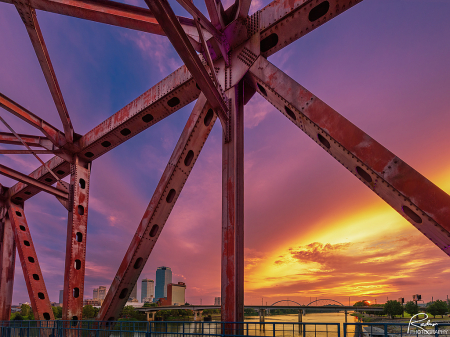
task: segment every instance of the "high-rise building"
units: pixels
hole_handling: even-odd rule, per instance
[[[59,303],[62,304],[63,302],[63,290],[60,290],[59,293]]]
[[[107,288],[104,286],[99,286],[99,288],[94,288],[93,291],[93,299],[96,300],[100,300],[100,301],[104,300],[106,296]]]
[[[94,300],[98,300],[99,299],[98,292],[98,288],[94,288],[93,291],[93,298]]]
[[[172,283],[168,284],[167,289],[167,298],[160,298],[158,302],[159,302],[159,305],[163,306],[180,305],[184,305],[185,303],[185,293],[186,287],[185,283],[181,282],[179,282],[176,284]]]
[[[135,299],[137,301],[138,298],[137,293],[137,281],[129,297],[131,299]]]
[[[150,279],[144,279],[142,280],[141,293],[141,302],[143,303],[147,301],[148,302],[152,302],[155,295],[154,290],[155,292],[155,288],[154,281]]]
[[[156,278],[155,297],[156,299],[163,298],[167,297],[167,288],[168,284],[172,282],[172,273],[171,268],[163,266],[162,267],[158,267],[156,273]]]
[[[214,304],[215,305],[221,305],[221,297],[215,297]]]

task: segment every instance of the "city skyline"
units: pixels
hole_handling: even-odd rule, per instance
[[[438,298],[445,299],[448,292],[449,258],[410,224],[358,181],[278,112],[256,94],[245,108],[245,274],[246,305],[288,298],[303,303],[310,297],[339,299],[345,304],[349,296],[362,299],[409,298],[420,292],[425,301]],[[268,59],[449,194],[450,188],[448,174],[450,163],[442,150],[448,142],[450,71],[448,63],[450,48],[446,43],[450,34],[450,24],[445,14],[450,11],[450,4],[445,2],[399,1],[386,2],[366,0]],[[166,38],[46,13],[37,13],[76,132],[84,134],[182,64]],[[185,108],[102,157],[93,164],[88,226],[85,299],[101,284],[109,288],[192,107]],[[221,204],[221,125],[217,122],[140,277],[156,280],[155,269],[168,264],[175,270],[174,279],[189,283],[188,303],[212,303],[220,294]],[[0,44],[5,47],[0,59],[0,91],[59,128],[60,122],[23,25],[13,5],[0,3]],[[26,215],[50,298],[56,300],[63,281],[67,212],[54,197],[41,193],[26,203]],[[29,301],[20,263],[17,258],[13,303]],[[1,162],[22,172],[29,172],[37,166],[17,156],[1,155]],[[35,134],[34,130],[7,114],[1,113],[17,132]],[[255,1],[252,10],[259,9],[270,1]],[[0,184],[12,186],[11,179],[0,177]]]

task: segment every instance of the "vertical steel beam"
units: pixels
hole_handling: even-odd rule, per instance
[[[64,279],[63,320],[81,320],[82,316],[84,286],[85,266],[86,244],[88,209],[88,203],[90,179],[90,168],[91,164],[83,162],[75,155],[74,162],[71,166],[71,175],[69,197],[69,209],[67,235],[65,270]]]
[[[223,136],[222,175],[222,235],[221,290],[222,305],[221,318],[223,322],[243,322],[244,288],[244,233],[243,229],[244,215],[244,182],[243,147],[244,143],[243,126],[243,117],[244,95],[243,80],[225,93],[230,100],[230,117],[228,123],[228,130],[229,142]]]
[[[10,203],[8,210],[9,217],[11,221],[11,225],[13,230],[17,247],[30,300],[33,312],[37,320],[54,320],[54,317],[50,302],[38,260],[24,212],[23,206]]]
[[[203,94],[201,94],[188,120],[149,204],[132,240],[110,288],[97,318],[99,320],[113,320],[117,319],[144,267],[183,188],[206,140],[214,124],[216,117],[214,113]]]
[[[0,321],[7,321],[10,319],[13,288],[14,280],[16,245],[14,238],[14,234],[9,217],[6,215],[0,222]]]

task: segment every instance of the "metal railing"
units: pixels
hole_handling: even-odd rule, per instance
[[[236,322],[232,323],[216,322],[183,322],[161,321],[148,322],[126,321],[109,322],[105,321],[58,321],[0,321],[0,337],[151,337],[200,337],[209,336],[213,337],[242,336],[287,337],[341,337],[340,323],[334,323],[260,322]],[[343,337],[417,337],[425,335],[438,336],[450,336],[450,323],[436,323],[432,326],[417,327],[406,323],[343,323]]]

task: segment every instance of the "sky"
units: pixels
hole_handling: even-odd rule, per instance
[[[251,305],[287,299],[306,304],[315,299],[331,298],[346,304],[361,300],[383,302],[401,297],[411,301],[413,294],[421,294],[425,302],[435,299],[445,299],[449,293],[450,260],[445,254],[260,96],[256,94],[245,108],[244,218],[245,223],[245,304]],[[450,2],[446,0],[366,0],[270,57],[270,61],[442,189],[450,194],[450,157],[446,156],[450,121]],[[83,135],[183,64],[167,38],[39,11],[38,18],[75,131]],[[96,160],[92,165],[86,259],[85,298],[92,298],[92,289],[101,285],[110,285],[191,111],[192,103]],[[155,279],[156,268],[163,265],[173,268],[173,282],[186,282],[186,300],[190,303],[213,304],[215,296],[220,296],[221,215],[221,124],[216,123],[140,277]],[[24,26],[13,5],[0,2],[0,92],[62,130],[61,123]],[[59,290],[63,288],[64,261],[67,212],[52,195],[40,193],[25,203],[26,215],[51,301],[58,301]],[[25,173],[32,172],[40,163],[29,155],[0,155],[0,163]],[[13,303],[29,301],[20,263],[17,256]],[[39,134],[34,129],[1,109],[0,114],[19,133]],[[252,12],[268,4],[268,0],[253,1]],[[15,182],[0,176],[0,184],[11,186]],[[144,0],[131,0],[131,4],[145,7]],[[177,14],[187,16],[178,6],[174,7]],[[194,2],[204,11],[203,1]]]

